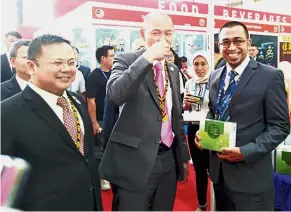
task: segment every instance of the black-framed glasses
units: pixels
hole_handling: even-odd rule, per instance
[[[54,66],[54,68],[56,68],[61,69],[66,67],[67,65],[70,68],[77,68],[78,62],[77,60],[71,60],[67,61],[53,61],[49,62],[50,64]],[[34,61],[40,61],[39,59],[35,58],[31,59]]]
[[[237,47],[242,45],[248,40],[238,39],[236,39],[232,40],[225,40],[222,42],[218,44],[224,48],[228,48],[232,45],[230,44],[233,43],[233,45]]]

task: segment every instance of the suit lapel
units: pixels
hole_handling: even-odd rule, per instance
[[[167,67],[169,75],[169,79],[172,93],[172,101],[173,103],[172,108],[172,112],[171,117],[172,115],[172,123],[173,125],[173,120],[180,120],[181,106],[180,97],[177,95],[180,95],[180,87],[178,86],[179,84],[178,82],[180,81],[179,74],[179,69],[175,66],[168,62],[167,63]],[[174,133],[176,134],[181,133],[173,126],[172,125]]]
[[[57,116],[47,103],[43,100],[41,96],[40,96],[28,86],[23,90],[23,92],[22,93],[25,99],[29,104],[31,107],[45,122],[59,134],[67,144],[81,155],[81,154],[74,143],[67,130],[64,125]]]
[[[257,62],[253,60],[251,60],[246,68],[243,72],[234,94],[231,100],[230,104],[233,104],[239,96],[242,91],[245,87],[255,72],[257,68]]]
[[[216,108],[216,104],[217,98],[218,93],[221,80],[223,69],[224,71],[225,66],[223,66],[213,73],[213,78],[211,80],[211,85],[212,83],[210,93],[211,100],[214,100],[212,101],[211,101],[213,109],[214,108]]]
[[[156,104],[158,107],[159,109],[160,107],[159,102],[158,95],[156,87],[154,80],[153,71],[155,70],[151,69],[153,70],[148,72],[150,73],[148,73],[146,78],[147,84],[149,88],[149,90],[153,98],[156,103]]]
[[[11,83],[9,84],[9,88],[11,92],[12,95],[11,96],[15,95],[16,94],[21,92],[21,89],[17,81],[15,76],[11,79]]]

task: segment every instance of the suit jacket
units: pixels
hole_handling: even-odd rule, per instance
[[[80,102],[84,104],[82,98],[75,94],[68,91],[68,96],[72,100],[81,116],[84,123],[85,134],[84,143],[84,156],[79,152],[65,127],[53,111],[42,98],[28,86],[22,92],[5,101],[1,102],[2,140],[1,139],[2,154],[21,158],[27,161],[31,167],[30,173],[21,195],[16,203],[16,207],[23,210],[54,211],[54,210],[65,211],[94,210],[94,208],[102,210],[100,191],[100,182],[98,172],[98,166],[93,154],[93,144],[94,140],[91,122],[86,109]],[[78,104],[75,99],[80,99]],[[16,118],[19,121],[15,122]]]
[[[111,102],[107,101],[107,98],[105,98],[105,103],[103,121],[103,127],[104,131],[103,132],[104,138],[103,145],[103,149],[105,149],[109,139],[112,131],[117,120],[119,115],[119,107],[115,105]]]
[[[229,106],[230,122],[237,122],[236,146],[240,147],[244,160],[240,162],[234,163],[221,160],[217,157],[215,152],[211,152],[210,167],[210,177],[215,184],[219,177],[219,169],[222,165],[225,183],[232,191],[251,193],[258,193],[273,188],[273,169],[271,152],[289,135],[290,127],[288,114],[287,97],[284,82],[284,77],[282,71],[251,60],[241,76],[238,84]],[[210,94],[209,111],[207,118],[213,119],[220,81],[224,66],[211,74],[209,82]]]
[[[11,68],[7,57],[6,54],[2,54],[1,57],[1,83],[6,81],[12,78],[14,74],[13,73]]]
[[[1,83],[1,101],[2,101],[17,94],[21,92],[21,89],[15,77],[15,76],[13,77],[9,80],[5,82]]]
[[[90,68],[86,67],[87,66],[80,65],[79,69],[77,70],[80,70],[82,73],[84,77],[85,81],[87,80],[91,72]]]
[[[100,170],[107,180],[116,185],[127,190],[136,191],[141,190],[145,186],[152,171],[158,152],[161,130],[162,118],[160,110],[157,92],[152,72],[153,66],[142,55],[145,50],[118,54],[114,60],[113,71],[107,85],[107,99],[118,106],[124,105],[112,132],[104,153],[103,158],[100,164]],[[179,69],[173,64],[167,63],[168,67],[170,84],[172,91],[172,99],[173,103],[172,114],[172,125],[175,136],[172,148],[175,158],[176,163],[177,177],[183,178],[183,162],[189,161],[189,155],[183,130],[183,118],[181,114],[182,108],[180,98],[180,92]]]

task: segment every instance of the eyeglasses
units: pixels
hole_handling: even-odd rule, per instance
[[[73,68],[77,68],[78,62],[77,60],[70,60],[68,61],[53,61],[48,63],[52,64],[55,68],[60,69],[66,68],[67,65],[71,70]],[[35,58],[31,60],[40,61],[39,59]]]
[[[233,45],[237,47],[240,46],[248,40],[239,39],[235,39],[233,40],[226,40],[218,44],[221,46],[223,46],[223,48],[228,48],[232,45],[230,44],[233,43]]]

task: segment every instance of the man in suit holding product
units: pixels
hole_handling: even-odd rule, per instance
[[[209,81],[210,97],[208,119],[214,119],[237,123],[236,148],[225,148],[222,153],[211,152],[210,165],[210,176],[214,186],[216,201],[216,209],[224,211],[231,210],[235,210],[270,211],[274,209],[274,193],[273,176],[272,157],[271,152],[289,135],[290,127],[288,112],[287,99],[284,82],[284,77],[282,71],[262,64],[250,59],[248,55],[248,49],[250,46],[249,34],[245,25],[239,22],[233,21],[227,23],[220,29],[219,36],[219,47],[227,64],[212,73]],[[197,146],[199,146],[200,137],[198,131],[195,141]]]
[[[113,210],[160,210],[169,211],[173,209],[176,191],[177,179],[186,180],[188,175],[188,165],[189,155],[183,131],[183,120],[181,112],[182,108],[180,98],[179,69],[174,65],[167,62],[164,58],[169,54],[173,36],[173,23],[169,16],[159,11],[156,11],[145,15],[141,34],[146,43],[146,49],[125,53],[117,54],[113,64],[113,70],[107,85],[107,97],[109,101],[120,107],[120,114],[106,147],[100,167],[105,177],[113,186],[114,197],[113,202]]]
[[[31,170],[21,195],[14,206],[22,210],[53,211],[85,211],[102,210],[98,166],[93,151],[94,136],[91,121],[82,97],[66,90],[75,78],[77,62],[70,42],[56,35],[43,35],[32,40],[28,49],[27,67],[31,76],[31,80],[25,89],[20,93],[2,102],[1,107],[2,136],[1,141],[1,154],[22,158],[30,164]]]

